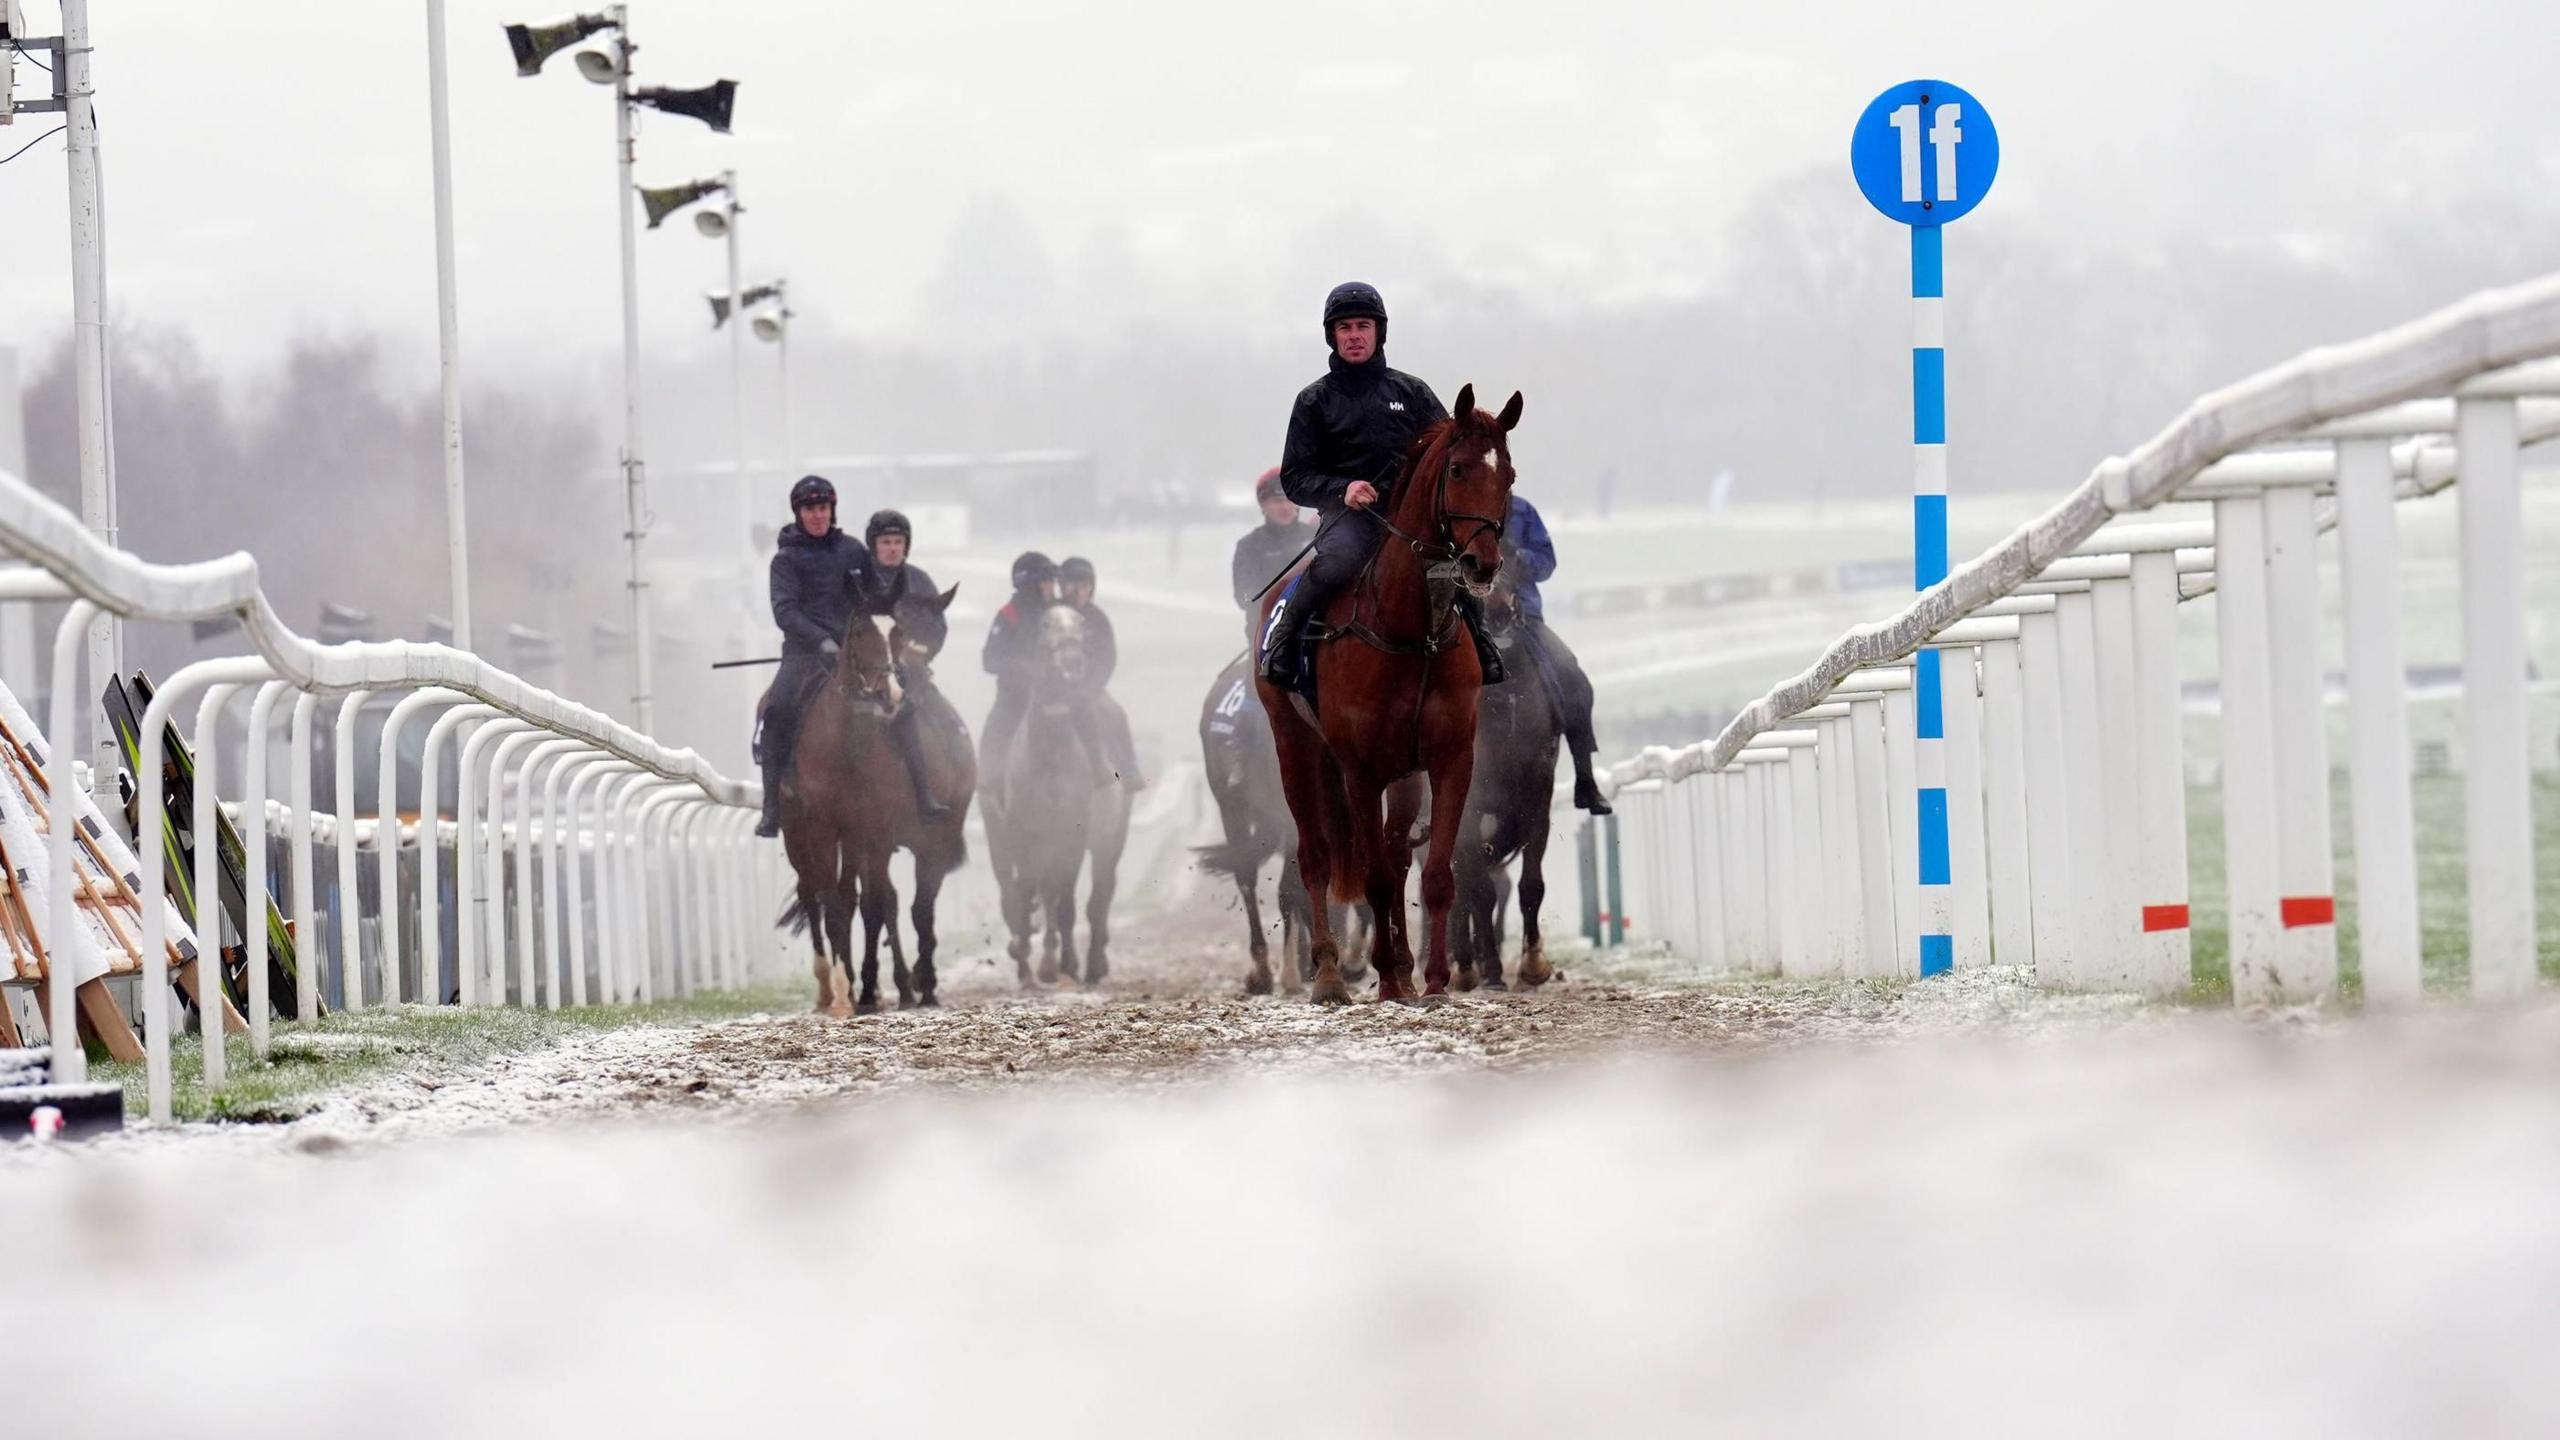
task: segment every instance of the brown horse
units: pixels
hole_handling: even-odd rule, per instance
[[[1458,911],[1455,989],[1506,989],[1501,962],[1505,867],[1517,855],[1523,868],[1518,885],[1524,945],[1515,977],[1528,988],[1542,984],[1554,974],[1544,956],[1539,917],[1544,893],[1543,860],[1549,836],[1555,777],[1563,731],[1555,702],[1528,650],[1515,592],[1516,568],[1507,563],[1485,605],[1487,629],[1503,652],[1511,680],[1482,691],[1475,744],[1475,767],[1455,860]]]
[[[830,952],[852,988],[851,921],[859,904],[867,933],[856,1013],[877,1010],[877,934],[883,920],[895,923],[888,868],[899,834],[915,827],[913,788],[889,732],[903,698],[887,641],[872,617],[857,614],[848,625],[833,672],[808,705],[799,730],[783,807],[783,839],[799,883],[780,925],[811,930],[818,1010],[840,1014],[841,1002],[832,987]]]
[[[902,705],[892,724],[916,726],[927,786],[946,809],[929,820],[911,803],[895,811],[895,846],[913,855],[916,890],[910,913],[917,939],[917,962],[911,979],[895,925],[896,892],[890,883],[882,906],[901,1005],[937,1006],[938,896],[944,882],[967,860],[966,818],[977,784],[976,753],[966,723],[935,683],[930,666],[948,637],[947,611],[959,592],[956,584],[940,594],[906,594],[902,577],[892,590],[889,646],[902,687]],[[867,965],[865,991],[871,989]]]
[[[1419,772],[1430,779],[1431,819],[1421,889],[1428,930],[1423,995],[1444,995],[1449,982],[1448,919],[1456,891],[1451,858],[1471,782],[1481,669],[1455,602],[1459,585],[1481,597],[1499,568],[1501,539],[1514,473],[1506,443],[1524,408],[1516,392],[1498,417],[1476,410],[1471,384],[1461,390],[1450,418],[1425,429],[1409,449],[1400,476],[1379,503],[1386,513],[1341,514],[1332,524],[1386,524],[1388,535],[1365,574],[1316,618],[1316,705],[1309,715],[1266,681],[1256,683],[1274,734],[1309,890],[1324,882],[1334,900],[1367,899],[1375,916],[1371,942],[1381,1001],[1412,999],[1412,952],[1406,926],[1402,884],[1417,787],[1396,783]],[[1311,906],[1318,1003],[1344,1003],[1349,999],[1327,905]]]

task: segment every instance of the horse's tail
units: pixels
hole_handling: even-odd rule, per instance
[[[775,922],[775,928],[796,936],[809,931],[816,917],[810,915],[801,895],[795,890],[786,901]]]
[[[1241,882],[1249,881],[1258,875],[1261,866],[1269,853],[1269,847],[1251,839],[1191,847],[1202,868],[1216,873],[1232,875]]]

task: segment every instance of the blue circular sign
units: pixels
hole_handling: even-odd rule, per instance
[[[1943,225],[1968,213],[1988,192],[1998,167],[2000,141],[1989,114],[1972,96],[1953,84],[1927,79],[1906,82],[1884,91],[1863,112],[1852,135],[1852,170],[1863,195],[1887,217],[1908,226]]]

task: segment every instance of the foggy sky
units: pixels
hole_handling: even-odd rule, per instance
[[[1916,72],[1958,80],[1990,107],[2004,135],[1999,191],[1957,231],[1956,275],[1969,238],[2036,232],[2067,251],[2159,257],[2181,241],[2274,238],[2313,260],[2350,258],[2374,216],[2560,183],[2560,133],[2547,114],[2560,22],[2540,0],[2468,0],[2443,6],[2183,0],[2109,7],[1857,0],[1813,6],[1554,4],[1205,6],[1178,0],[1095,7],[1019,4],[845,5],[806,0],[637,0],[643,82],[742,81],[736,136],[646,115],[639,176],[658,185],[736,165],[749,206],[749,272],[791,274],[808,332],[913,338],[982,325],[949,262],[974,248],[1036,303],[1018,320],[1081,332],[1165,328],[1263,339],[1301,329],[1326,284],[1352,274],[1378,281],[1416,332],[1450,286],[1492,287],[1548,312],[1749,287],[1735,267],[1766,185],[1809,170],[1835,179],[1853,241],[1891,252],[1899,236],[1856,203],[1844,167],[1847,129],[1866,97]],[[294,335],[387,331],[412,374],[433,374],[433,294],[421,4],[297,4],[284,0],[150,0],[93,7],[117,316],[182,326],[224,368],[273,360]],[[514,77],[500,23],[559,18],[506,1],[453,0],[450,24],[466,366],[478,377],[569,371],[609,385],[618,333],[609,103],[561,60],[537,80]],[[34,349],[68,324],[64,186],[58,138],[0,170],[11,262],[0,275],[0,341]],[[717,355],[699,293],[721,282],[721,248],[679,222],[641,238],[650,353],[672,363]],[[30,115],[0,135],[10,149],[54,122]],[[51,29],[52,0],[29,0],[29,22]]]

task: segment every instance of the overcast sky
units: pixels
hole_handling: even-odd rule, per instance
[[[2560,186],[2560,9],[2542,0],[2461,0],[2439,5],[2186,0],[2114,5],[1834,0],[1817,5],[1543,3],[1218,5],[1152,0],[1113,5],[637,0],[644,82],[742,81],[733,137],[664,115],[645,117],[640,179],[661,185],[735,165],[743,174],[750,276],[787,271],[808,322],[852,334],[918,333],[954,296],[936,281],[956,247],[994,247],[1050,274],[1075,316],[1180,317],[1195,329],[1260,334],[1305,324],[1330,281],[1453,273],[1517,290],[1530,305],[1564,308],[1747,285],[1725,262],[1763,184],[1810,170],[1846,176],[1846,131],[1875,90],[1919,73],[1957,80],[1990,107],[2004,138],[1999,191],[1963,228],[2016,227],[2138,256],[2185,236],[2279,237],[2313,256],[2350,248],[2365,217],[2498,189]],[[296,334],[388,332],[399,364],[430,372],[434,318],[422,3],[144,0],[93,7],[117,318],[182,327],[225,367],[265,362]],[[465,363],[485,379],[521,366],[604,368],[618,336],[609,104],[564,61],[532,80],[515,78],[500,24],[558,17],[485,0],[452,0],[450,19]],[[0,274],[0,343],[44,347],[68,325],[63,163],[56,138],[0,169],[10,262]],[[675,222],[641,238],[645,325],[653,354],[711,353],[699,293],[721,281],[721,247]],[[12,149],[54,122],[28,115],[0,137]],[[32,28],[52,29],[54,0],[27,0]],[[21,61],[22,92],[45,78]]]

